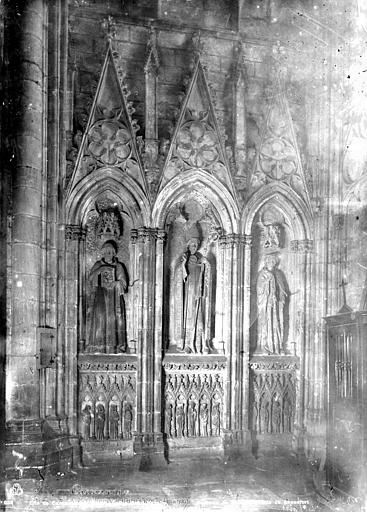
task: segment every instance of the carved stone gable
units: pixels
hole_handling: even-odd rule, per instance
[[[96,94],[82,141],[69,187],[70,192],[79,181],[87,175],[99,169],[110,167],[116,167],[120,169],[122,174],[126,173],[139,183],[140,187],[146,192],[146,182],[137,147],[134,121],[131,116],[134,110],[127,100],[126,88],[120,83],[119,76],[114,61],[112,49],[109,45],[101,74]]]
[[[203,68],[198,58],[195,66],[193,76],[184,101],[163,172],[160,186],[160,190],[173,178],[180,173],[193,169],[200,169],[214,176],[220,181],[235,195],[232,179],[229,171],[229,167],[223,146],[219,129]]]
[[[285,184],[291,188],[309,204],[309,196],[294,129],[288,103],[283,90],[279,91],[277,86],[275,93],[274,91],[268,99],[268,105],[266,110],[265,119],[250,180],[250,188],[252,193],[267,184],[278,182]]]

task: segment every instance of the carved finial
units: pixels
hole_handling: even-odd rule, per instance
[[[246,73],[246,69],[244,64],[244,60],[243,45],[242,41],[238,41],[236,45],[234,47],[234,62],[235,60],[234,75],[235,80],[237,83],[240,79],[244,80]]]
[[[147,44],[147,57],[144,69],[146,73],[152,71],[157,74],[160,63],[159,58],[157,47],[157,34],[155,29],[152,25],[150,28],[150,33],[149,38]]]
[[[286,54],[286,50],[279,40],[272,46],[272,54],[271,58],[272,66],[272,72],[275,73],[280,81],[284,80],[287,74],[287,70],[286,61],[287,59]]]
[[[192,46],[195,58],[195,59],[199,59],[202,53],[204,48],[204,44],[201,38],[201,34],[200,30],[198,31],[193,33],[192,36]]]
[[[346,287],[348,284],[346,276],[344,275],[341,282],[339,286],[340,287],[342,288],[343,298],[343,303],[342,307],[339,311],[339,313],[348,313],[352,312],[352,308],[351,308],[347,305],[346,294]]]
[[[108,42],[110,42],[115,38],[116,34],[116,23],[114,19],[111,15],[108,15],[108,17],[104,19],[101,25],[103,30],[105,31],[106,37]]]

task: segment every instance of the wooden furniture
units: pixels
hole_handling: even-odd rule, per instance
[[[359,498],[366,495],[367,487],[367,339],[367,311],[354,312],[345,304],[339,313],[325,318],[327,326],[327,384],[326,389],[327,399],[327,478],[333,490],[340,493]]]

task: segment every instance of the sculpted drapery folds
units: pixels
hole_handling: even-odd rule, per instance
[[[92,352],[99,352],[114,353],[117,351],[124,352],[127,346],[126,323],[126,316],[124,294],[127,290],[128,282],[128,277],[125,268],[118,260],[116,254],[116,247],[113,241],[106,241],[102,248],[103,255],[101,259],[95,263],[90,272],[89,277],[89,282],[93,291],[93,302],[90,311],[90,328],[89,337],[87,341],[87,351]]]
[[[264,265],[258,275],[257,282],[258,331],[258,351],[264,351],[270,354],[284,354],[285,332],[285,319],[284,314],[286,301],[289,294],[288,286],[284,275],[278,268],[279,261],[276,255],[266,255]]]
[[[209,262],[201,253],[197,251],[199,247],[199,239],[195,238],[191,238],[188,242],[187,247],[187,251],[182,255],[176,268],[175,283],[176,288],[175,297],[177,314],[175,319],[177,336],[179,339],[179,348],[188,353],[196,353],[209,352],[211,288],[212,281],[211,274],[211,266]]]

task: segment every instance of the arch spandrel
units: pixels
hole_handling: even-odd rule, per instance
[[[271,204],[278,208],[284,215],[289,225],[292,229],[295,239],[312,239],[311,231],[312,219],[309,209],[303,200],[298,196],[288,187],[280,183],[276,184],[272,184],[264,187],[251,196],[242,213],[240,225],[242,234],[251,234],[253,223],[256,215],[265,204]]]
[[[86,216],[96,199],[105,193],[108,192],[120,200],[123,204],[132,221],[133,227],[147,226],[150,222],[150,206],[147,197],[136,182],[127,174],[121,175],[120,169],[110,168],[105,168],[103,171],[99,170],[85,177],[75,186],[66,203],[66,223],[82,225],[85,222]]]
[[[166,222],[167,215],[184,196],[194,195],[201,196],[207,200],[215,209],[221,222],[222,228],[225,233],[238,233],[238,228],[239,210],[233,197],[225,186],[213,176],[208,177],[208,174],[201,170],[195,169],[186,172],[173,178],[159,193],[154,204],[152,214],[152,221],[153,225],[159,228],[164,229]]]

